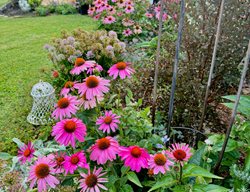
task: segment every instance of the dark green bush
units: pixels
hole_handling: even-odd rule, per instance
[[[34,10],[41,5],[42,1],[43,0],[28,0],[28,2],[32,9]]]
[[[44,6],[40,6],[36,8],[35,11],[37,15],[41,16],[45,16],[49,15],[50,11],[48,7]]]
[[[76,7],[72,5],[68,4],[62,4],[55,7],[55,13],[65,15],[69,14],[73,14],[77,13]]]

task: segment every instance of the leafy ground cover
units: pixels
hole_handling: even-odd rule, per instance
[[[58,36],[62,30],[70,31],[78,27],[87,30],[94,30],[96,25],[91,18],[77,15],[63,16],[38,17],[18,18],[0,18],[0,64],[1,68],[0,73],[0,130],[1,134],[0,143],[0,147],[1,151],[13,152],[11,147],[12,143],[11,138],[16,137],[26,140],[29,140],[37,136],[39,133],[38,129],[27,123],[26,118],[32,106],[32,99],[29,94],[33,85],[41,79],[45,81],[49,78],[45,72],[49,72],[51,69],[51,63],[47,58],[47,53],[43,49],[44,44],[50,41],[52,37]]]

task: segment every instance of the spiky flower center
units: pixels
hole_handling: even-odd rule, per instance
[[[59,99],[59,101],[57,103],[58,107],[62,109],[67,108],[68,107],[70,103],[68,98],[63,98]]]
[[[112,117],[110,116],[106,116],[104,119],[104,123],[106,124],[110,124],[112,121]]]
[[[91,174],[87,176],[85,180],[85,184],[90,188],[94,187],[97,183],[98,180],[96,175],[92,174]]]
[[[124,62],[118,62],[116,65],[117,69],[120,70],[124,70],[127,66],[128,65]]]
[[[173,154],[173,155],[177,160],[182,161],[184,160],[186,156],[186,152],[180,149],[178,149],[174,151]]]
[[[29,157],[31,153],[31,151],[28,147],[23,153],[23,154],[25,157]]]
[[[77,58],[75,62],[75,66],[79,66],[78,67],[84,64],[85,62],[86,61],[82,58]]]
[[[91,76],[86,79],[86,84],[88,88],[94,88],[98,86],[99,82],[98,78],[94,76]]]
[[[154,158],[154,162],[158,165],[161,166],[165,165],[165,164],[167,160],[165,156],[166,155],[164,155],[160,153],[158,154],[156,154]]]
[[[73,133],[76,129],[77,125],[75,124],[77,123],[72,120],[69,120],[65,122],[67,123],[64,124],[64,130],[68,133]]]
[[[71,81],[67,81],[64,86],[66,88],[72,88],[74,86],[74,82]]]
[[[97,144],[99,149],[104,150],[108,148],[109,148],[110,144],[110,143],[109,139],[105,138],[102,138],[98,140]]]
[[[110,17],[107,18],[109,19],[107,20],[112,21],[112,18]]]
[[[128,10],[132,10],[130,9],[133,7],[129,6],[127,8]]]
[[[76,165],[79,161],[79,158],[76,156],[72,156],[70,160],[72,164]]]
[[[61,166],[65,159],[63,158],[65,157],[59,156],[61,157],[57,157],[56,160],[57,166]]]
[[[135,146],[136,147],[133,147],[131,151],[131,155],[136,158],[140,157],[142,153],[141,149],[139,147]]]
[[[47,164],[43,163],[42,163],[38,165],[37,165],[35,169],[35,175],[38,177],[36,178],[42,179],[48,176],[50,172],[49,166]]]

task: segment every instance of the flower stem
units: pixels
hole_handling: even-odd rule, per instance
[[[182,177],[183,171],[181,163],[180,164],[180,175],[179,182],[182,183]]]

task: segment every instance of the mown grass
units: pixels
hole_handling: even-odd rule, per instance
[[[1,7],[9,2],[9,0],[0,0],[0,7]]]
[[[48,43],[54,37],[59,36],[62,30],[71,31],[76,28],[82,28],[86,30],[92,30],[96,29],[96,23],[89,17],[79,15],[55,16],[41,17],[13,18],[6,18],[0,17],[0,101],[0,151],[4,151],[14,153],[15,149],[12,140],[13,137],[17,137],[26,142],[34,139],[43,132],[44,127],[34,127],[25,120],[32,106],[32,100],[30,93],[32,86],[40,80],[49,81],[48,73],[51,69],[52,63],[48,60],[46,51],[43,48],[44,44]]]

